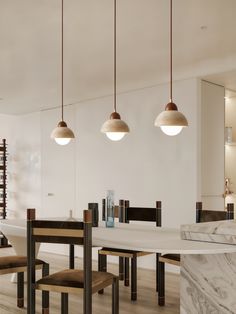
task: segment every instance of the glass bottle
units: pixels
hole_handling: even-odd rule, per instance
[[[106,204],[106,227],[114,227],[114,192],[113,190],[109,190],[107,191]]]

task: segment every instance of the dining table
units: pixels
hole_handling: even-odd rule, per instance
[[[92,243],[94,247],[111,247],[119,249],[127,249],[164,254],[170,253],[177,254],[203,254],[222,253],[236,252],[236,248],[221,244],[196,241],[187,241],[181,238],[180,228],[157,227],[148,223],[133,223],[116,223],[114,227],[106,227],[105,222],[101,222],[99,222],[98,227],[93,227],[92,232]],[[0,221],[0,230],[7,238],[10,242],[14,250],[17,255],[27,255],[26,228],[26,219],[6,219]],[[51,217],[47,220],[66,220],[66,217],[61,217],[51,218]],[[74,220],[81,220],[80,217]]]
[[[116,223],[114,227],[107,228],[104,222],[99,222],[98,227],[92,227],[92,244],[96,247],[111,247],[119,249],[128,249],[164,254],[170,253],[181,254],[181,262],[184,261],[186,256],[195,256],[204,262],[204,256],[214,255],[235,256],[236,252],[236,245],[230,245],[227,243],[212,243],[210,240],[206,241],[188,239],[187,237],[183,238],[180,228],[157,227],[150,224],[138,223]],[[8,239],[17,255],[26,255],[26,248],[27,244],[26,235],[26,219],[7,219],[0,222],[0,230]],[[202,300],[195,300],[196,305],[189,307],[191,296],[188,295],[188,290],[186,284],[185,271],[187,271],[181,263],[180,282],[181,287],[180,290],[180,314],[190,314],[209,313],[207,312],[197,312],[197,305]],[[65,220],[67,217],[58,217],[52,219],[61,220]],[[231,313],[224,310],[224,312],[215,312],[218,313]],[[200,228],[202,224],[200,222],[197,227]],[[199,268],[194,271],[199,271]]]

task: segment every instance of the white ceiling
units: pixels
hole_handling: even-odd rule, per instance
[[[0,0],[0,99],[0,113],[19,114],[36,111],[60,105],[60,18],[61,0]],[[236,91],[236,43],[235,39],[236,21],[235,15],[236,9],[236,0],[174,0],[173,40],[174,50],[174,79],[196,76],[205,77],[210,77],[212,81],[217,80],[218,73],[225,72],[221,79],[221,84],[226,84]],[[113,5],[113,0],[64,0],[65,10],[65,55],[64,59],[65,71],[65,103],[74,103],[87,99],[98,97],[112,93]],[[118,6],[117,28],[118,34],[117,68],[118,92],[157,84],[168,79],[168,53],[169,0],[117,0]]]

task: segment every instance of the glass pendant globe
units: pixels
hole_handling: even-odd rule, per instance
[[[118,141],[122,139],[125,135],[127,133],[123,132],[106,132],[106,136],[111,140],[114,141]]]
[[[164,133],[169,136],[173,136],[177,135],[182,131],[183,127],[184,126],[175,126],[171,125],[173,126],[160,126],[160,127],[163,132]]]
[[[64,122],[66,121],[60,121],[57,126],[52,132],[51,134],[51,138],[54,139],[57,144],[62,145],[67,145],[71,140],[71,139],[75,138],[73,131],[66,126],[68,125]]]
[[[166,106],[164,111],[161,112],[157,117],[155,121],[154,125],[161,128],[162,132],[169,136],[173,136],[177,135],[182,131],[183,127],[187,127],[188,126],[188,122],[185,116],[180,112],[178,110],[177,106],[173,102],[169,102]]]
[[[69,144],[69,143],[71,140],[71,138],[55,138],[55,142],[60,145],[63,146]]]
[[[130,132],[128,125],[122,120],[121,119],[120,115],[116,112],[113,112],[110,116],[110,118],[106,121],[104,123],[101,128],[101,132],[106,134],[107,138],[108,138],[113,141],[118,141],[122,139],[125,135],[126,134]]]

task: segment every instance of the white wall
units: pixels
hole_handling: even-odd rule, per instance
[[[186,116],[189,122],[189,127],[176,137],[169,137],[163,134],[160,129],[154,127],[155,117],[163,110],[168,98],[168,86],[163,85],[123,94],[118,96],[118,111],[123,119],[128,123],[131,131],[122,141],[114,143],[109,140],[100,131],[102,123],[108,118],[112,108],[112,97],[101,98],[78,105],[76,112],[76,132],[77,138],[76,149],[77,211],[81,214],[81,210],[87,207],[87,202],[99,202],[101,207],[101,200],[105,195],[107,189],[114,189],[116,201],[123,198],[130,200],[132,206],[154,206],[156,200],[162,200],[163,210],[162,214],[163,220],[163,226],[178,227],[182,224],[195,222],[195,203],[199,198],[199,180],[198,175],[199,157],[198,153],[199,137],[199,111],[199,82],[195,79],[176,82],[174,86],[174,99],[179,108]],[[150,268],[155,268],[155,259],[151,257],[144,257],[138,261],[140,266]]]
[[[75,177],[76,173],[75,168],[75,146],[77,142],[73,141],[68,145],[64,146],[61,146],[55,143],[50,137],[51,132],[57,125],[60,119],[60,110],[49,110],[41,112],[41,136],[42,142],[41,149],[42,165],[41,169],[42,173],[42,187],[41,191],[42,207],[41,215],[46,217],[69,216],[69,210],[73,210],[75,213],[76,205],[75,201],[76,185]],[[68,125],[71,129],[75,129],[75,107],[71,106],[66,108],[65,113],[65,119]]]
[[[9,174],[12,178],[13,188],[13,195],[12,204],[14,212],[14,217],[26,218],[26,209],[34,207],[38,210],[41,210],[41,197],[40,193],[41,187],[41,138],[40,134],[41,122],[40,113],[35,113],[16,117],[15,130],[13,136],[14,140],[14,144],[11,148],[12,152],[9,157],[12,159],[12,168]]]
[[[161,200],[163,205],[163,226],[176,227],[184,223],[191,223],[195,221],[195,203],[199,198],[199,180],[198,175],[199,157],[199,83],[197,78],[174,82],[174,99],[179,108],[186,116],[189,122],[189,127],[183,130],[179,136],[169,137],[163,134],[159,128],[154,127],[154,121],[157,115],[163,110],[168,100],[168,88],[166,84],[125,93],[118,96],[118,111],[124,120],[129,124],[131,132],[122,141],[114,143],[108,140],[100,131],[101,125],[109,116],[112,110],[112,97],[105,97],[66,107],[65,118],[69,125],[75,132],[76,137],[75,141],[64,147],[56,145],[49,137],[52,130],[56,125],[60,117],[60,110],[51,110],[18,118],[17,128],[23,132],[15,135],[17,157],[15,161],[17,184],[15,202],[16,216],[22,216],[24,210],[28,207],[36,207],[40,216],[67,216],[70,209],[74,210],[74,216],[81,216],[88,202],[100,202],[106,193],[106,189],[114,189],[116,202],[122,198],[129,199],[133,206],[155,206],[155,200]],[[154,268],[156,259],[143,258],[139,265]],[[52,246],[45,247],[52,252]],[[55,250],[64,253],[65,249]]]
[[[147,206],[154,206],[156,200],[163,200],[163,226],[177,227],[181,224],[195,222],[195,202],[198,198],[197,193],[197,151],[198,139],[197,128],[198,83],[195,79],[180,81],[174,84],[174,99],[179,108],[187,116],[189,123],[189,127],[183,130],[179,136],[169,137],[163,134],[160,129],[154,127],[155,117],[163,110],[168,98],[168,87],[163,85],[119,95],[118,100],[118,111],[124,120],[129,124],[131,132],[121,141],[116,143],[108,140],[100,131],[102,123],[108,118],[112,108],[112,97],[107,97],[77,105],[76,115],[77,153],[77,209],[80,211],[86,207],[89,201],[100,202],[105,195],[107,189],[115,189],[116,202],[121,198],[129,199],[132,205]]]

